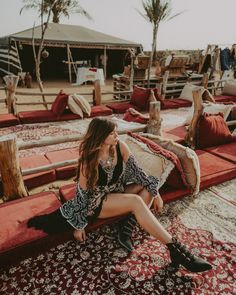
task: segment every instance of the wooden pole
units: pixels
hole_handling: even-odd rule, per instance
[[[161,137],[161,124],[162,120],[160,116],[160,107],[161,109],[160,101],[150,101],[149,116],[149,120],[147,124],[147,132],[156,135],[160,135]]]
[[[133,87],[134,73],[134,61],[135,53],[134,49],[130,49],[132,48],[128,49],[128,50],[130,53],[131,61],[131,65],[129,66],[131,66],[130,81],[130,91],[133,91]]]
[[[164,76],[163,74],[162,89],[162,95],[163,99],[165,99],[167,86],[168,81],[169,77],[169,71],[165,71]]]
[[[199,119],[202,114],[204,109],[202,97],[200,89],[193,91],[193,96],[194,110],[193,117],[190,123],[187,134],[185,140],[189,147],[190,147],[193,149],[195,149],[196,145],[196,140],[197,124]]]
[[[102,99],[101,95],[101,91],[100,80],[95,80],[94,85],[94,101],[95,105],[101,105]]]
[[[107,75],[107,56],[106,45],[104,48],[104,66],[103,64],[104,68],[104,75],[106,81]]]
[[[4,76],[3,78],[6,84],[6,89],[7,95],[6,99],[8,108],[8,113],[13,113],[14,115],[16,111],[15,108],[15,94],[17,86],[19,80],[19,76],[11,75],[6,75],[8,76]]]
[[[24,185],[24,183],[20,169],[17,144],[16,141],[16,135],[11,134],[0,137],[0,170],[3,188],[3,192],[5,200],[12,200],[27,196],[28,193]]]
[[[68,64],[69,78],[69,82],[72,83],[71,67],[70,58],[70,53],[69,44],[67,44],[67,56]]]
[[[207,73],[204,73],[202,78],[201,85],[206,89],[208,89],[208,84],[209,78]]]

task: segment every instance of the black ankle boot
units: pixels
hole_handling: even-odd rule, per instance
[[[171,266],[178,268],[180,264],[181,265],[185,267],[188,270],[195,273],[200,272],[206,271],[212,269],[212,266],[208,263],[202,259],[190,253],[185,247],[185,246],[178,242],[177,240],[173,239],[173,243],[168,243],[167,246],[170,252],[170,256],[171,260],[172,261]]]
[[[130,252],[133,250],[132,240],[131,238],[134,226],[136,225],[136,220],[134,216],[135,215],[130,214],[119,223],[118,230],[118,240],[120,244]]]

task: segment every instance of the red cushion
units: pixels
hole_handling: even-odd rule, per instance
[[[177,104],[179,108],[184,107],[190,107],[192,106],[192,102],[186,99],[176,98],[171,99]]]
[[[175,109],[179,108],[179,105],[173,100],[175,99],[166,99],[162,101],[161,104],[161,108],[162,110],[169,109]]]
[[[33,123],[50,122],[57,121],[57,116],[50,110],[34,110],[36,111],[31,111],[19,112],[18,115],[19,118],[21,123],[25,124],[29,123]]]
[[[112,114],[113,113],[111,109],[104,105],[99,105],[97,106],[92,106],[91,108],[91,112],[90,117],[103,116],[107,116]]]
[[[138,87],[139,86],[134,86],[132,95],[131,96],[131,103],[136,106],[140,108],[143,112],[144,111],[148,110],[148,106],[149,108],[148,102],[150,94],[150,89]]]
[[[236,102],[236,98],[235,96],[227,95],[216,95],[218,96],[214,96],[214,98],[217,103],[222,102]]]
[[[215,146],[220,145],[227,143],[229,143],[235,140],[235,138],[231,133],[223,117],[223,113],[215,114],[210,114],[204,113],[200,118],[197,125],[196,140],[196,147],[199,148],[203,148]]]
[[[18,118],[12,114],[1,114],[0,117],[0,128],[7,127],[19,124],[20,123]]]
[[[127,102],[122,102],[120,103],[115,103],[107,104],[107,107],[111,109],[112,109],[113,112],[117,114],[120,113],[125,113],[129,108],[133,108],[139,111],[141,111],[141,109],[140,108],[136,106],[131,103]]]
[[[54,101],[51,107],[51,111],[57,116],[58,116],[62,115],[66,108],[68,101],[68,95],[66,94],[61,90]]]
[[[29,175],[27,175],[23,177],[25,184],[28,188],[32,188],[45,184],[52,182],[56,180],[56,174],[54,170],[49,170],[47,171],[41,172]],[[42,155],[39,155],[35,156],[31,156],[19,159],[22,170],[39,167],[47,165],[51,164],[50,163],[47,158]]]
[[[171,161],[175,166],[175,167],[170,174],[167,179],[165,184],[166,184],[172,187],[179,188],[183,188],[184,186],[188,186],[186,180],[184,172],[181,164],[178,158],[174,153],[163,148],[151,140],[147,138],[145,138],[137,134],[129,132],[128,134],[139,141],[144,143],[154,152],[162,155]]]
[[[134,122],[143,124],[147,124],[148,119],[143,118],[139,116],[135,116],[130,113],[131,112],[126,112],[123,117],[123,120],[130,122]]]
[[[236,177],[236,165],[219,157],[205,151],[201,150],[197,150],[195,151],[198,157],[200,165],[201,176],[201,180],[200,187],[202,189],[230,180]]]
[[[66,150],[62,150],[50,152],[46,153],[45,156],[49,161],[51,163],[57,163],[63,161],[70,160],[74,160],[78,159],[79,155],[79,153],[78,149],[64,149]],[[56,178],[59,179],[67,179],[73,176],[75,176],[77,168],[77,164],[73,165],[67,166],[66,167],[56,168]]]
[[[60,203],[54,192],[43,192],[27,197],[17,200],[8,202],[0,205],[0,235],[1,239],[0,248],[0,253],[4,252],[31,242],[44,237],[48,235],[42,231],[31,228],[27,228],[27,224],[28,219],[34,216],[51,212],[59,208],[61,204]]]
[[[236,164],[236,142],[231,142],[233,143],[230,143],[214,147],[208,148],[206,148],[206,152],[207,151],[212,154],[218,156],[231,162]]]
[[[165,130],[165,134],[169,134],[175,136],[173,137],[177,137],[172,139],[174,139],[174,141],[183,142],[186,136],[187,132],[186,128],[184,127],[186,126],[181,126],[171,129]],[[169,138],[168,135],[167,137]]]

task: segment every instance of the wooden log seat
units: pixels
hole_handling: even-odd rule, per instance
[[[13,126],[16,125],[20,124],[19,117],[18,119],[15,115],[11,114],[0,114],[0,128]]]
[[[46,171],[23,176],[24,182],[28,189],[31,189],[38,186],[52,182],[56,180],[56,173],[54,169]],[[43,155],[37,155],[18,159],[20,160],[20,165],[22,170],[27,169],[39,167],[47,165],[51,164],[50,163],[50,161]]]

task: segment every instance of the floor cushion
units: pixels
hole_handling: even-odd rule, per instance
[[[48,235],[42,231],[36,230],[32,228],[27,228],[27,224],[28,219],[36,215],[38,215],[51,212],[59,208],[61,204],[54,192],[44,192],[22,198],[17,200],[4,203],[0,205],[0,242],[0,259],[2,263],[2,255],[6,252],[10,252],[16,249],[17,251],[17,256],[21,256],[19,249],[20,248],[28,244],[29,246],[33,242],[44,238]],[[26,251],[29,256],[29,252],[34,248],[31,245]]]
[[[56,163],[68,160],[77,160],[79,156],[79,152],[78,149],[65,149],[63,150],[48,152],[45,154],[45,156],[49,161],[51,163]],[[55,169],[56,173],[56,179],[60,180],[61,179],[67,179],[71,177],[75,176],[77,168],[77,164],[73,165],[71,165]]]
[[[150,88],[143,88],[138,86],[134,86],[133,89],[133,91],[131,95],[131,103],[136,106],[142,111],[147,111],[149,107],[149,106]]]
[[[113,113],[111,109],[104,105],[99,105],[97,106],[92,106],[91,108],[91,112],[89,117],[103,116],[107,116],[112,114]]]
[[[185,138],[187,134],[187,130],[185,126],[181,126],[174,128],[165,130],[165,133],[168,134],[173,135],[179,138],[178,142],[184,142]]]
[[[112,103],[105,105],[113,111],[113,113],[119,114],[121,113],[125,113],[129,108],[133,108],[139,111],[141,111],[141,109],[129,102],[122,102],[118,103]]]
[[[160,187],[164,184],[168,185],[175,188],[182,188],[188,185],[187,184],[183,170],[180,162],[177,156],[172,152],[168,150],[163,148],[150,139],[146,138],[134,133],[129,132],[127,137],[125,141],[136,158],[140,166],[148,175],[152,175],[157,177],[160,181],[159,186]]]
[[[23,176],[24,182],[28,189],[29,189],[45,184],[52,182],[56,180],[56,174],[54,169],[52,169],[47,171],[36,173],[29,175]],[[18,159],[20,160],[20,166],[22,170],[39,167],[47,165],[51,164],[50,163],[48,159],[42,155],[37,155]]]
[[[221,102],[236,102],[236,96],[226,95],[217,95],[215,96],[214,97],[214,98],[216,102],[216,103]]]
[[[50,122],[57,121],[57,115],[56,115],[50,110],[35,110],[33,111],[29,111],[19,112],[18,115],[19,118],[21,123],[25,124],[46,122]]]
[[[196,147],[200,149],[228,143],[235,141],[236,141],[236,137],[232,135],[225,121],[222,113],[216,114],[211,114],[203,113],[203,114],[199,119],[196,128]]]
[[[54,115],[58,116],[62,115],[65,110],[67,106],[68,100],[68,95],[63,92],[63,90],[61,90],[54,101],[51,107],[51,111],[52,111]]]
[[[0,114],[0,128],[12,126],[19,124],[20,124],[20,122],[18,118],[12,114]]]
[[[233,143],[230,143],[213,147],[207,148],[205,150],[210,153],[217,156],[227,160],[235,164],[236,164],[236,142],[231,142]]]
[[[193,194],[197,194],[199,192],[200,182],[200,170],[199,161],[197,156],[195,152],[191,149],[187,147],[177,143],[172,140],[159,136],[146,133],[142,133],[142,136],[148,138],[169,151],[173,152],[178,158],[179,159],[182,166],[185,177],[187,182],[190,187]]]
[[[197,150],[195,151],[198,156],[199,161],[200,165],[201,177],[200,189],[204,189],[211,186],[222,183],[228,180],[230,180],[236,177],[236,165],[222,158],[203,150]]]
[[[88,116],[92,115],[91,114],[91,107],[89,103],[86,98],[85,99],[82,95],[74,93],[74,94],[71,95],[71,97],[75,102],[81,109],[84,114]]]

